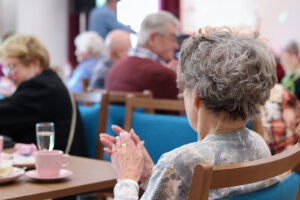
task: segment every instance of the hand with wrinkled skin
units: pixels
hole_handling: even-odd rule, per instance
[[[112,165],[117,174],[118,180],[126,179],[130,179],[136,181],[137,183],[140,179],[141,175],[143,171],[144,161],[143,150],[144,146],[144,142],[140,142],[136,145],[129,134],[130,133],[122,132],[116,139],[116,144],[113,144],[112,147],[111,151]]]
[[[143,183],[149,179],[152,173],[152,170],[154,166],[154,162],[152,160],[145,147],[144,148],[143,150],[144,154],[144,167],[143,172],[139,181],[142,183]],[[111,136],[107,134],[100,134],[100,139],[101,143],[105,145],[104,151],[110,156],[111,156],[112,145],[115,144],[116,144],[116,137]],[[138,144],[140,141],[139,137],[135,134],[134,130],[133,129],[130,131],[130,135],[133,140],[136,143],[134,144]],[[118,126],[114,125],[113,124],[112,128],[115,133],[119,135],[120,135],[121,132],[127,132]]]

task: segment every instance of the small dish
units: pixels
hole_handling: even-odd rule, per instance
[[[19,167],[34,168],[35,166],[35,158],[32,156],[25,156],[15,153],[13,153],[12,156],[13,164],[15,167]]]
[[[0,184],[7,183],[15,180],[21,176],[25,173],[25,170],[21,168],[13,167],[12,172],[10,175],[4,177],[0,177]]]
[[[0,154],[0,159],[10,159],[11,158],[11,154],[10,154],[3,152],[1,153]]]
[[[65,169],[61,169],[61,170],[58,176],[56,177],[40,177],[37,171],[38,170],[31,170],[26,172],[25,175],[31,178],[38,180],[46,180],[44,181],[58,180],[69,177],[70,176],[73,174],[72,171]]]

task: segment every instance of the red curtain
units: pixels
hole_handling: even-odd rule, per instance
[[[74,54],[75,50],[74,40],[75,38],[79,33],[79,14],[72,11],[71,4],[71,0],[68,0],[68,60],[74,68],[77,64],[76,58]]]
[[[180,18],[180,0],[159,0],[159,9],[162,10],[166,10],[170,12],[175,15],[179,20]]]
[[[68,59],[70,63],[71,63],[74,68],[77,64],[76,58],[74,54],[75,50],[74,40],[75,38],[79,33],[79,16],[78,14],[70,13],[69,14],[68,19],[69,17],[68,38]]]

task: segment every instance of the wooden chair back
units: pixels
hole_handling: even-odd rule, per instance
[[[184,103],[183,99],[172,100],[170,99],[161,99],[147,98],[149,99],[144,98],[140,98],[131,94],[128,94],[126,98],[126,108],[125,112],[124,129],[128,131],[130,130],[131,126],[132,112],[133,114],[134,108],[140,107],[138,108],[143,108],[147,111],[151,111],[152,114],[154,110],[158,110],[175,111],[184,112],[185,110]]]
[[[197,141],[198,135],[190,125],[186,116],[178,116],[179,111],[185,112],[184,102],[183,100],[159,99],[144,99],[128,95],[127,97],[126,104],[124,125],[124,129],[128,131],[133,128],[141,140],[145,140],[145,145],[154,163],[157,163],[161,155],[174,149],[186,144]],[[160,112],[153,113],[141,112],[141,108],[145,110],[148,109],[157,110]]]
[[[214,166],[209,163],[201,163],[197,164],[194,170],[189,196],[188,200],[208,200],[209,189],[215,189],[234,186],[242,185],[256,182],[274,177],[279,175],[290,170],[300,173],[300,144],[298,143],[286,151],[267,158],[248,162],[233,164],[226,165]],[[297,199],[298,200],[300,199],[299,189],[298,188]]]
[[[141,92],[133,92],[115,91],[109,91],[109,103],[118,103],[125,104],[127,95],[131,94],[132,95],[136,97],[148,98],[152,98],[153,96],[152,91],[148,90],[145,90]],[[103,89],[99,89],[89,88],[88,92],[94,93],[98,93],[107,92],[107,91]]]
[[[94,103],[105,104],[105,105],[108,104],[109,98],[109,93],[106,91],[102,91],[102,93],[76,93],[74,94],[75,100],[76,102],[80,102],[84,104],[82,105],[93,105]],[[108,107],[102,106],[100,106],[98,115],[97,130],[96,147],[95,154],[95,158],[102,159],[103,157],[103,148],[98,138],[99,138],[99,133],[103,132],[105,131],[104,127],[106,126],[107,108]]]
[[[131,92],[111,91],[109,92],[105,90],[93,89],[87,92],[83,93],[74,94],[76,102],[81,102],[85,105],[93,105],[93,103],[101,103],[98,116],[98,123],[96,139],[96,153],[95,157],[98,159],[103,159],[103,146],[100,142],[99,138],[99,134],[102,133],[106,132],[107,121],[108,113],[108,108],[111,103],[114,103],[125,104],[126,99],[126,95],[131,94],[138,97],[147,98],[152,98],[152,93],[150,90],[146,90],[142,92]],[[150,109],[149,112],[153,112]]]
[[[85,92],[87,92],[88,91],[89,79],[83,78],[81,80],[82,91]]]

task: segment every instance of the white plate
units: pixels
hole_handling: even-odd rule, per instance
[[[0,184],[1,184],[13,181],[20,177],[21,176],[25,173],[25,170],[21,168],[13,167],[13,170],[11,174],[7,176],[3,177],[0,177]]]
[[[13,160],[13,165],[16,167],[21,167],[34,168],[35,166],[35,160],[34,156],[23,156],[16,153],[14,153],[12,154]]]
[[[30,168],[34,168],[35,166],[35,160],[34,156],[24,156],[17,153],[14,153],[10,154],[2,152],[0,155],[0,158],[12,160],[13,164],[13,166],[22,168],[23,167]]]

